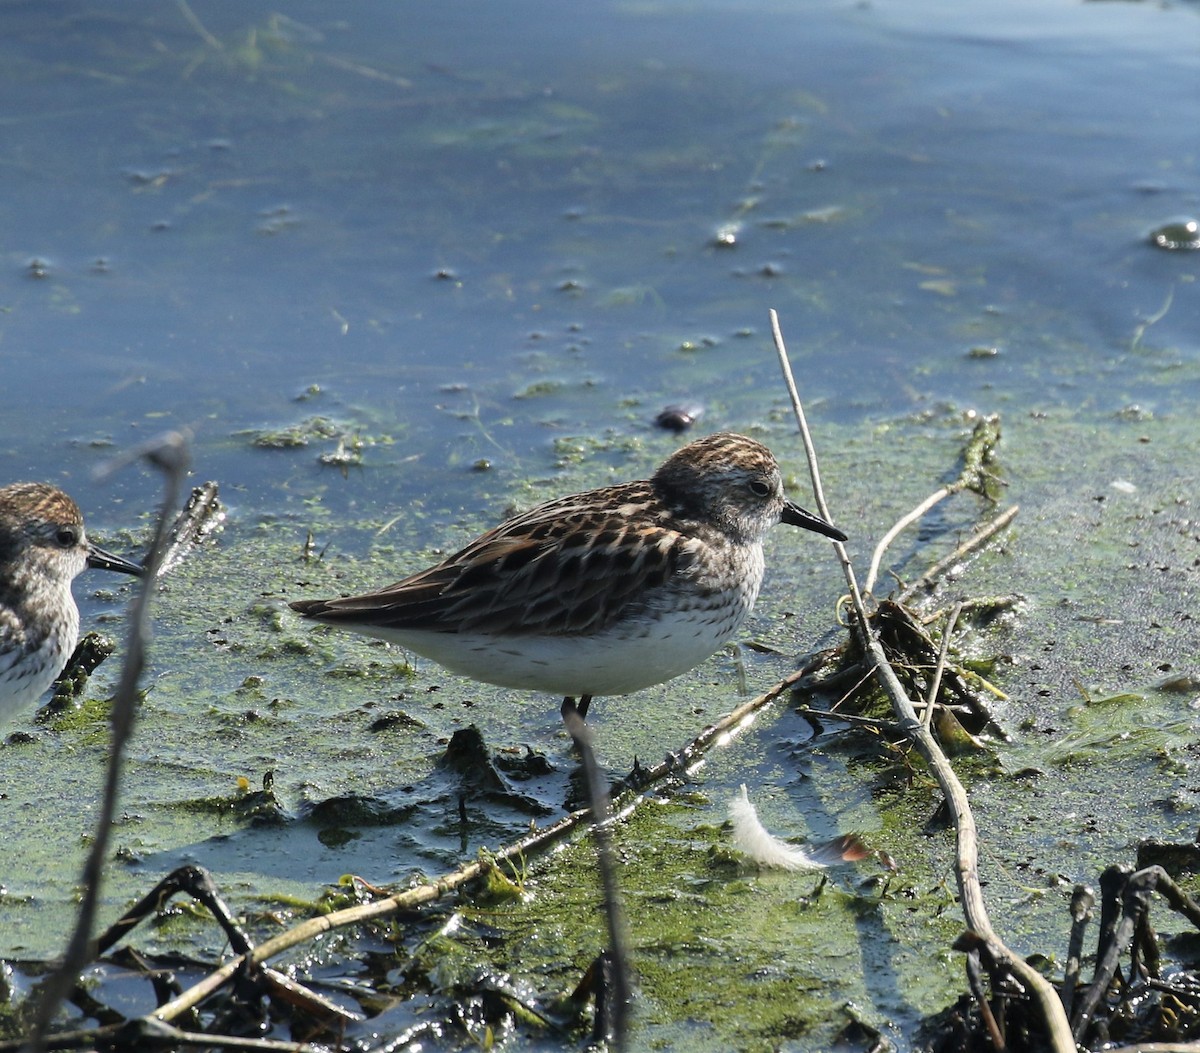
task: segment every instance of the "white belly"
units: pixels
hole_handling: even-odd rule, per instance
[[[420,631],[382,631],[353,626],[358,631],[394,642],[456,673],[499,686],[544,692],[562,696],[603,696],[622,695],[670,680],[706,660],[734,634],[750,607],[733,604],[724,608],[665,614],[654,621],[621,626],[597,635],[490,635]]]
[[[78,631],[78,611],[71,599],[70,606],[64,608],[62,615],[35,649],[25,651],[25,637],[5,634],[0,645],[0,725],[35,705],[61,672],[75,645]]]

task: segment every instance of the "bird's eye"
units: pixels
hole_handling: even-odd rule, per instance
[[[72,526],[62,526],[57,531],[55,537],[56,542],[64,548],[71,548],[78,544],[80,537],[78,529]]]
[[[749,489],[754,495],[760,498],[765,498],[769,496],[771,492],[770,486],[763,480],[756,479],[749,482]]]

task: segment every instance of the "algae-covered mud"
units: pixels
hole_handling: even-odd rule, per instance
[[[483,522],[432,523],[418,510],[399,510],[360,476],[356,521],[330,518],[319,498],[299,494],[285,517],[231,514],[225,530],[170,577],[155,602],[155,637],[104,898],[105,924],[176,865],[203,864],[257,939],[313,912],[347,871],[378,885],[437,875],[554,820],[578,799],[571,785],[577,762],[559,725],[556,700],[467,683],[390,647],[305,626],[282,608],[286,597],[382,582],[435,556],[433,546],[408,549],[408,538],[465,538]],[[980,822],[983,873],[994,922],[1016,951],[1056,960],[1064,954],[1070,887],[1112,862],[1131,862],[1139,840],[1189,841],[1194,825],[1194,741],[1200,693],[1185,677],[1199,660],[1192,619],[1199,587],[1187,422],[1096,420],[1065,414],[1005,424],[998,465],[1005,498],[1022,506],[1014,526],[944,583],[936,602],[969,595],[1019,595],[1016,613],[961,640],[964,657],[992,659],[990,677],[1007,693],[984,753],[958,760]],[[633,1023],[639,1043],[696,1048],[823,1048],[855,1020],[908,1046],[920,1018],[951,1003],[962,986],[961,962],[948,948],[963,924],[953,893],[951,834],[931,823],[940,798],[918,762],[859,728],[806,718],[785,697],[665,795],[646,802],[613,832],[639,995]],[[556,1044],[579,1023],[557,1007],[604,944],[593,847],[585,837],[509,872],[519,895],[461,897],[381,949],[361,936],[294,960],[301,975],[353,978],[396,1001],[374,1030],[437,1019],[446,1045],[468,1041],[460,1028],[500,1030],[521,1048]],[[770,541],[768,585],[740,648],[661,688],[598,702],[592,719],[603,764],[615,776],[681,746],[707,723],[791,670],[796,654],[840,639],[833,612],[840,580],[827,550],[780,528]],[[2,909],[10,959],[49,959],[62,941],[104,760],[104,703],[95,700],[5,749],[4,841],[11,847]],[[868,429],[821,428],[824,476],[836,518],[855,530],[849,547],[860,566],[885,527],[950,475],[971,421],[953,413]],[[760,872],[730,847],[726,805],[744,781],[770,829],[816,841],[851,830],[896,861],[896,873],[873,859],[816,876]],[[489,474],[485,504],[520,503],[608,479],[607,461],[642,475],[672,438],[588,444],[587,456],[547,470],[542,480]],[[893,548],[892,571],[913,578],[989,511],[969,493]],[[201,911],[174,912],[167,924],[137,932],[138,949],[213,954],[224,941]],[[553,1023],[478,1003],[496,976]],[[451,734],[475,726],[486,758],[457,766],[443,757]],[[746,426],[770,442],[799,481],[798,446],[785,424]],[[454,1025],[456,1004],[476,1007]]]
[[[0,7],[0,230],[0,476],[54,481],[77,499],[98,542],[131,557],[145,547],[160,481],[143,467],[96,479],[91,471],[171,427],[190,431],[195,481],[218,482],[225,526],[162,580],[98,921],[105,926],[176,866],[204,865],[255,941],[364,892],[439,875],[550,824],[580,803],[577,764],[554,700],[465,682],[393,647],[300,624],[286,601],[380,586],[435,561],[518,507],[648,473],[689,436],[729,428],[763,439],[782,460],[790,495],[811,507],[806,474],[767,331],[767,308],[778,309],[816,437],[829,501],[861,575],[883,531],[956,472],[964,440],[981,414],[1001,415],[997,503],[1021,505],[1012,525],[941,578],[927,608],[999,596],[1007,613],[987,624],[964,618],[951,653],[1001,689],[983,747],[955,757],[977,813],[986,896],[995,926],[1013,949],[1062,971],[1070,890],[1109,863],[1133,863],[1142,839],[1190,842],[1197,825],[1194,743],[1200,718],[1195,419],[1200,373],[1194,162],[1196,5],[914,1],[904,5],[661,3],[571,7],[533,0],[434,7],[297,0],[282,13],[253,0],[148,5],[84,1]],[[903,1050],[917,1047],[920,1022],[964,991],[950,834],[937,823],[938,793],[919,761],[876,727],[801,713],[839,700],[780,697],[688,775],[661,783],[613,831],[638,993],[631,1046],[686,1049],[869,1048],[874,1030]],[[283,967],[368,1018],[345,1029],[360,1046],[559,1048],[586,1040],[588,1015],[564,1002],[604,944],[593,846],[583,834],[435,907],[289,951]],[[12,963],[9,1033],[21,1032],[23,1000],[67,940],[108,753],[108,715],[132,584],[78,580],[83,621],[117,645],[71,708],[18,718],[0,743],[0,959]],[[795,670],[797,657],[844,640],[836,603],[845,586],[827,542],[781,528],[770,537],[765,590],[738,644],[669,684],[592,707],[599,763],[614,779],[679,750],[704,726]],[[726,807],[743,782],[770,831],[807,841],[855,831],[881,856],[806,876],[759,871],[730,847]],[[996,511],[983,497],[961,493],[892,543],[876,595],[913,580]],[[216,962],[225,936],[185,897],[129,937],[139,952]],[[152,1006],[151,989],[101,972],[89,980],[99,1002],[135,1016]],[[94,1024],[102,1008],[80,1001],[62,1022]]]

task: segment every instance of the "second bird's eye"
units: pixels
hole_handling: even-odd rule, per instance
[[[769,496],[771,489],[769,485],[763,480],[754,480],[749,483],[749,490],[756,496],[762,498]]]

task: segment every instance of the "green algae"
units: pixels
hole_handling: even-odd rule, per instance
[[[156,599],[152,658],[128,769],[105,910],[109,916],[184,858],[208,865],[231,900],[258,916],[301,909],[348,870],[378,882],[434,873],[519,836],[529,817],[470,796],[466,826],[457,824],[453,776],[437,770],[444,745],[456,729],[477,723],[490,751],[541,749],[545,763],[530,792],[553,808],[574,765],[552,701],[460,681],[382,644],[306,626],[284,609],[285,597],[377,585],[418,567],[448,542],[443,522],[414,503],[399,523],[390,504],[360,501],[350,522],[306,493],[259,522],[232,517],[223,535],[191,556]],[[1011,741],[991,743],[987,758],[957,761],[977,810],[988,899],[995,925],[1018,951],[1062,958],[1070,881],[1088,880],[1140,838],[1184,839],[1194,825],[1196,695],[1186,674],[1200,662],[1190,613],[1197,608],[1187,423],[1170,417],[1129,421],[1068,415],[1006,422],[995,472],[1023,509],[1016,522],[938,593],[1022,594],[1019,612],[970,631],[973,649],[1009,697],[997,714]],[[961,965],[949,948],[962,923],[950,883],[951,837],[927,831],[938,800],[919,763],[852,729],[814,727],[799,713],[779,704],[695,772],[689,793],[646,803],[615,832],[639,994],[635,1028],[647,1045],[718,1049],[827,1048],[853,1012],[899,1041],[915,1020],[952,1002],[962,986]],[[637,756],[656,757],[736,703],[741,681],[752,691],[790,671],[790,655],[831,637],[838,577],[823,547],[780,529],[769,539],[769,578],[746,636],[760,646],[719,655],[691,674],[630,699],[599,699],[592,718],[604,764],[619,774]],[[57,950],[72,897],[73,867],[88,833],[105,752],[103,689],[111,662],[92,679],[84,706],[5,752],[8,784],[0,831],[19,851],[0,905],[12,955],[43,958]],[[459,904],[504,937],[470,944],[446,989],[463,993],[473,969],[517,977],[540,1005],[569,992],[603,943],[591,843],[581,838]],[[931,490],[954,464],[973,418],[951,409],[857,433],[819,426],[827,493],[859,562],[887,524]],[[477,479],[476,514],[457,516],[448,543],[483,528],[507,507],[648,472],[675,440],[613,432],[560,439],[531,473],[509,460]],[[769,827],[819,838],[855,829],[900,864],[894,875],[869,862],[818,877],[758,873],[729,850],[723,825],[726,801],[745,780]],[[912,578],[990,509],[976,494],[958,494],[920,545],[906,534],[893,547],[892,569]],[[220,941],[203,917],[183,910],[137,945],[215,950]],[[740,426],[772,443],[793,479],[801,467],[784,417]],[[306,561],[302,535],[312,529],[335,550]],[[1096,793],[1118,794],[1126,807],[1097,819]],[[273,773],[270,802],[249,789]],[[36,838],[21,816],[41,815]],[[54,786],[38,777],[53,762]]]

